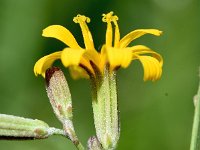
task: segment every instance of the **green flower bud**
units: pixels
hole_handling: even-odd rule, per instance
[[[66,121],[64,120],[72,120],[72,104],[71,95],[68,86],[67,82],[63,73],[60,69],[56,67],[52,67],[46,71],[45,80],[46,78],[46,88],[49,99],[54,111],[54,112],[59,120],[63,123]]]
[[[62,123],[63,127],[65,133],[68,137],[77,147],[82,148],[82,146],[77,137],[75,132],[72,120],[72,103],[71,96],[67,82],[63,73],[60,68],[55,67],[51,67],[53,68],[49,68],[46,72],[45,78],[46,80],[46,88],[49,99],[55,114],[61,123]]]
[[[14,116],[10,115],[0,114],[0,138],[3,139],[38,139],[47,138],[48,136],[53,134],[52,128],[49,127],[45,122],[35,119],[29,119],[21,117]]]

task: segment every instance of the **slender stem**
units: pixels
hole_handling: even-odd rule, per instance
[[[193,125],[192,134],[191,141],[190,150],[199,150],[200,148],[200,84],[199,82],[199,87],[197,95],[194,98],[195,110],[194,114],[194,118]]]
[[[63,127],[65,134],[65,136],[71,140],[78,150],[84,150],[84,148],[82,144],[80,142],[75,132],[73,124],[71,120],[67,120],[67,119],[63,121]]]
[[[51,126],[48,130],[48,135],[61,135],[65,136],[65,134],[63,130],[61,129],[59,129],[52,127]]]
[[[84,150],[84,148],[82,144],[80,142],[77,146],[77,149],[80,150]]]
[[[77,148],[79,150],[84,150],[84,147],[83,146],[79,141],[77,137],[78,136],[76,136],[74,131],[68,129],[68,132],[69,130],[71,134],[67,133],[67,135],[64,130],[59,129],[52,127],[48,129],[48,134],[51,135],[57,135],[55,134],[60,135],[62,135],[66,137],[71,140],[72,140],[72,141]]]
[[[72,130],[68,129],[67,128],[68,132],[67,134],[66,131],[52,127],[48,129],[49,136],[50,135],[62,135],[66,137],[72,141],[77,148],[79,150],[84,150],[84,147],[83,146],[79,141],[76,135],[75,136],[75,132]]]

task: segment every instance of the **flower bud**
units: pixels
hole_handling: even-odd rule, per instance
[[[62,123],[65,134],[66,135],[67,135],[70,140],[78,147],[82,147],[82,146],[77,137],[75,132],[72,120],[72,103],[71,96],[67,82],[63,73],[58,67],[51,67],[53,68],[49,68],[46,72],[45,78],[46,80],[46,88],[49,99],[55,114],[61,123]]]
[[[53,133],[50,127],[45,122],[35,119],[29,119],[21,117],[14,116],[10,115],[0,114],[0,138],[3,139],[39,139],[46,138]]]
[[[46,88],[48,96],[50,100],[50,102],[53,108],[54,112],[59,120],[63,123],[64,123],[66,119],[72,120],[72,106],[71,95],[68,86],[67,82],[63,73],[60,69],[56,67],[52,67],[46,71],[45,80],[46,78]]]

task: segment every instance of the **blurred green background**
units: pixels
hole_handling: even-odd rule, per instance
[[[118,71],[118,87],[119,103],[121,122],[121,136],[118,147],[119,150],[123,150],[127,149],[134,150],[189,150],[194,108],[193,103],[193,96],[196,94],[198,86],[198,70],[200,63],[200,44],[199,40],[200,26],[200,0],[125,0],[121,1],[107,0],[20,0],[0,0],[0,109],[0,113],[21,116],[43,120],[51,126],[61,128],[61,124],[56,119],[49,104],[45,89],[44,81],[42,77],[35,77],[33,71],[34,63],[41,57],[52,52],[63,49],[65,45],[55,39],[43,38],[41,35],[42,29],[52,24],[59,24],[68,28],[74,35],[82,46],[83,43],[80,27],[71,20],[79,13],[90,17],[91,19],[89,26],[94,38],[96,48],[102,45],[104,41],[106,26],[101,20],[101,14],[112,10],[119,18],[120,31],[122,36],[134,29],[143,28],[156,28],[165,32],[161,37],[155,37],[148,35],[136,40],[131,44],[145,44],[163,55],[164,61],[163,75],[160,81],[154,82],[143,82],[143,71],[140,63],[135,60],[128,69]],[[91,136],[95,134],[93,122],[89,81],[83,79],[75,81],[71,79],[66,68],[66,76],[68,80],[73,99],[73,105],[74,119],[76,131],[82,143],[86,144],[87,139]],[[71,150],[75,148],[70,141],[60,136],[53,136],[48,139],[31,141],[0,141],[0,150],[63,150]]]

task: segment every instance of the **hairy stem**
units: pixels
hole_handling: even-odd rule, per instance
[[[190,150],[199,150],[200,148],[200,82],[199,84],[199,88],[197,94],[194,98],[195,109],[194,116],[193,126],[192,133],[191,141]]]

